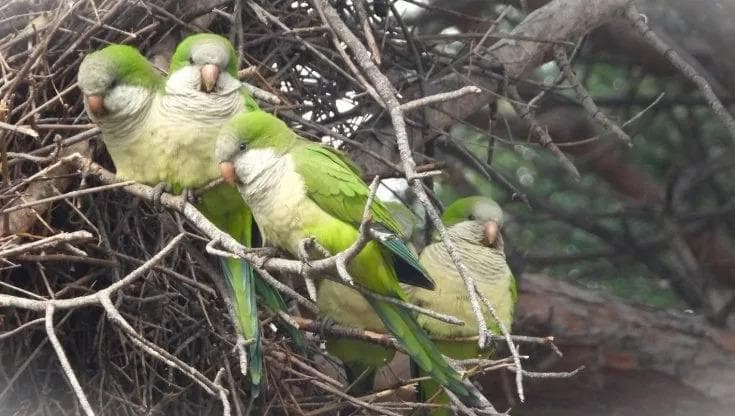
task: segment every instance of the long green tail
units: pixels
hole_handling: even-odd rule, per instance
[[[221,259],[222,268],[234,299],[234,306],[238,325],[245,340],[251,342],[247,348],[248,354],[248,372],[252,385],[251,395],[255,397],[259,394],[262,375],[262,347],[260,326],[258,320],[257,303],[255,295],[255,278],[253,269],[248,263],[235,259]]]
[[[399,341],[410,355],[412,359],[422,370],[431,375],[436,382],[447,387],[460,398],[472,401],[472,396],[463,383],[460,374],[449,365],[434,344],[412,316],[405,310],[393,304],[370,298],[366,298],[389,330]]]
[[[442,391],[440,385],[433,380],[426,380],[419,383],[417,400],[423,403],[427,403],[447,405],[450,404],[450,400],[446,393]],[[452,416],[452,411],[447,408],[437,408],[427,412],[432,416]],[[412,376],[417,377],[428,375],[424,372],[418,369]]]
[[[480,351],[476,342],[472,341],[437,341],[435,344],[438,350],[444,355],[459,360],[477,358],[490,358],[495,350],[491,349]],[[452,404],[449,397],[434,380],[427,380],[419,383],[418,394],[418,402],[446,405]],[[447,407],[434,409],[427,413],[432,416],[450,416],[454,413]],[[422,377],[427,375],[427,373],[418,368],[414,363],[411,364],[412,377]]]
[[[242,260],[232,259],[222,259],[221,263],[224,276],[230,290],[230,294],[237,318],[237,324],[244,338],[252,343],[248,346],[248,372],[252,385],[252,396],[259,395],[262,376],[262,355],[261,334],[257,312],[257,304],[255,296],[255,275],[251,266]],[[228,185],[221,185],[211,189],[203,195],[198,206],[201,212],[218,227],[246,246],[252,246],[252,235],[253,221],[251,212],[242,199],[236,189]]]
[[[262,280],[262,278],[255,272],[255,288],[257,293],[264,302],[267,307],[275,311],[287,311],[287,305],[279,292]],[[307,348],[301,332],[296,328],[288,324],[283,325],[295,347],[303,354]]]

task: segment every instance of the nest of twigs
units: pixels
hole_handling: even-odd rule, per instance
[[[278,318],[263,309],[266,378],[261,396],[252,402],[247,379],[242,373],[235,332],[221,293],[217,289],[218,270],[215,258],[206,254],[198,230],[175,211],[157,208],[117,186],[106,186],[94,175],[84,174],[76,165],[57,162],[76,152],[114,172],[95,128],[84,112],[75,77],[83,55],[113,42],[134,45],[163,70],[176,43],[192,31],[209,31],[229,36],[238,47],[244,80],[281,98],[276,112],[307,136],[320,138],[329,132],[346,139],[378,117],[382,110],[344,65],[332,35],[309,4],[286,1],[263,2],[257,7],[250,2],[145,0],[132,2],[118,1],[11,1],[0,6],[0,109],[2,153],[2,294],[30,299],[84,299],[137,272],[140,276],[110,297],[118,316],[113,316],[100,300],[42,310],[13,307],[2,298],[0,316],[4,330],[0,337],[0,405],[3,414],[81,414],[84,408],[68,381],[70,368],[94,410],[100,414],[217,414],[228,410],[234,413],[306,414],[333,413],[350,406],[360,409],[360,405],[334,392],[345,389],[324,373],[327,361],[320,353],[306,358],[295,352],[271,323]],[[401,40],[406,32],[401,22],[385,19],[387,4],[378,2],[364,10],[380,44],[382,65],[406,73],[395,79],[407,83],[416,69],[416,55],[407,54],[405,42],[387,42],[388,38]],[[361,19],[355,7],[338,1],[342,19],[358,27]],[[338,102],[354,103],[353,110],[341,111]],[[60,363],[58,349],[65,351],[69,363]],[[318,340],[310,344],[310,352],[319,352]],[[400,411],[412,408],[406,403],[393,406]],[[347,150],[359,148],[359,144],[343,143]],[[186,365],[200,373],[193,376]]]

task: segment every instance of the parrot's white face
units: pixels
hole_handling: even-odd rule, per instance
[[[207,94],[217,94],[226,95],[238,90],[241,86],[240,82],[227,72],[231,57],[231,51],[222,41],[215,40],[199,40],[192,45],[187,58],[188,63],[172,73],[167,84],[167,93],[181,94],[196,91]]]
[[[500,234],[500,230],[503,224],[503,214],[502,210],[498,204],[491,200],[483,200],[473,204],[470,210],[466,212],[461,221],[451,226],[448,230],[452,237],[461,239],[475,244],[479,244],[495,248],[502,249],[502,238]]]
[[[189,65],[179,69],[170,75],[166,83],[166,93],[172,95],[192,95],[203,96],[207,94],[212,94],[220,96],[227,96],[233,94],[239,94],[242,86],[241,82],[225,72],[218,75],[213,88],[211,92],[202,91],[201,86],[204,82],[202,78],[202,72],[201,67],[194,65]]]

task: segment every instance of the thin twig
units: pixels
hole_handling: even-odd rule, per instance
[[[559,46],[554,48],[555,58],[565,77],[572,86],[581,102],[583,107],[593,119],[597,120],[604,127],[610,131],[627,145],[632,147],[632,141],[629,135],[619,126],[608,118],[596,104],[574,73],[569,59],[563,47]]]
[[[510,101],[522,119],[526,120],[530,125],[532,130],[537,134],[539,143],[556,156],[564,169],[571,175],[574,180],[579,180],[581,177],[578,170],[571,161],[557,146],[553,141],[546,129],[542,127],[532,112],[529,104],[521,105],[522,99],[515,85],[510,85],[506,88],[512,100]]]
[[[695,84],[702,93],[715,114],[727,129],[732,140],[735,141],[735,119],[724,106],[706,79],[674,49],[670,46],[648,26],[644,15],[640,13],[634,1],[629,1],[625,10],[625,15],[639,33],[648,43],[652,47],[669,60],[673,66],[680,70],[682,74]]]
[[[24,244],[0,251],[0,259],[9,257],[20,254],[26,254],[33,251],[42,250],[60,245],[61,244],[75,242],[85,242],[96,239],[89,231],[80,230],[69,233],[60,233],[39,240]]]
[[[410,111],[425,106],[441,102],[445,102],[459,98],[469,94],[477,94],[482,93],[482,89],[475,86],[465,86],[453,91],[436,94],[416,99],[405,103],[400,106],[402,111]]]
[[[48,303],[45,308],[45,326],[48,338],[55,351],[63,370],[77,397],[84,412],[88,416],[94,416],[94,413],[88,400],[64,351],[62,346],[57,337],[54,328],[53,321],[53,317],[55,309],[53,303]]]

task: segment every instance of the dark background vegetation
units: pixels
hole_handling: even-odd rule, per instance
[[[482,85],[484,94],[408,113],[416,162],[442,167],[444,175],[426,182],[441,203],[476,193],[494,196],[509,214],[505,230],[508,254],[522,288],[515,334],[554,336],[565,357],[557,357],[546,348],[523,345],[520,352],[531,356],[528,367],[540,371],[587,369],[571,380],[526,379],[527,404],[515,403],[510,373],[498,372],[482,379],[499,410],[513,404],[513,414],[688,415],[728,414],[735,392],[735,260],[734,137],[695,85],[637,32],[622,11],[602,15],[608,1],[516,1],[430,0],[423,2],[363,1],[381,59],[380,68],[407,100],[468,85]],[[88,1],[70,2],[13,0],[0,4],[0,121],[39,132],[38,138],[3,126],[2,208],[99,185],[94,178],[62,166],[40,181],[23,181],[64,154],[79,152],[113,169],[100,141],[91,132],[74,79],[83,54],[115,41],[133,44],[163,69],[175,44],[188,33],[206,30],[232,37],[241,55],[244,80],[280,97],[283,103],[272,110],[308,136],[318,139],[333,133],[369,177],[401,174],[373,156],[399,163],[388,118],[342,61],[331,35],[308,2],[276,1],[239,1]],[[96,240],[76,245],[86,256],[65,246],[3,258],[0,293],[65,298],[87,294],[122,277],[156,253],[180,230],[195,231],[176,213],[158,210],[125,192],[118,190],[74,196],[3,215],[1,249],[62,232],[89,230]],[[212,287],[213,267],[198,239],[189,239],[116,299],[116,305],[137,331],[213,379],[219,368],[226,368],[225,385],[236,387],[242,409],[247,407],[247,387],[238,370],[231,325],[221,298]],[[138,350],[96,306],[56,312],[56,330],[85,391],[99,414],[211,414],[221,412],[219,401],[181,374]],[[16,307],[0,309],[0,414],[77,414],[77,403],[61,371],[41,322],[11,335],[6,332],[44,315]],[[653,30],[709,83],[727,108],[735,92],[735,57],[730,44],[735,37],[735,3],[729,1],[643,0],[634,2]],[[536,43],[555,38],[557,27],[580,27],[564,40],[578,79],[601,110],[633,139],[631,148],[592,118],[550,54],[536,57],[511,77],[503,65],[523,63],[490,60],[496,46],[522,42],[506,36],[539,15]],[[297,413],[296,402],[306,414],[336,399],[308,383],[308,378],[275,366],[271,355],[267,360],[271,393],[262,398],[257,411]],[[536,120],[581,172],[576,181],[518,110],[543,92],[531,108]],[[368,41],[352,1],[333,3],[361,40]],[[269,349],[288,351],[280,335],[266,327]],[[394,181],[395,192],[422,214],[414,196]],[[508,86],[517,86],[520,97],[509,97]]]

